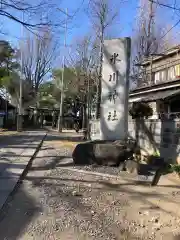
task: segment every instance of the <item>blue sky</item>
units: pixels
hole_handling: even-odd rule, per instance
[[[77,12],[72,22],[69,22],[68,39],[68,43],[70,44],[75,38],[79,38],[84,35],[88,33],[91,26],[90,25],[89,19],[85,13],[85,9],[87,5],[88,0],[63,0],[59,5],[60,8],[68,8],[69,14],[73,14]],[[127,3],[123,3],[119,8],[119,15],[117,19],[117,24],[114,26],[117,30],[117,35],[124,36],[130,36],[132,32],[132,27],[137,8],[137,0],[128,0]],[[1,38],[9,40],[13,45],[17,45],[19,40],[21,37],[21,26],[18,24],[5,18],[1,18],[1,24],[3,31],[6,35],[1,34]],[[58,22],[58,13],[59,15],[59,19],[61,18],[62,20],[62,15],[61,13],[57,11],[56,14],[57,20]],[[60,35],[59,33],[59,38],[61,39]]]
[[[59,1],[57,0],[53,0],[59,2],[59,8],[68,8],[70,16],[76,12],[76,14],[72,22],[69,22],[68,38],[67,40],[70,45],[76,38],[80,38],[89,32],[91,27],[89,19],[85,13],[85,9],[89,0],[63,0]],[[134,24],[138,8],[139,0],[121,0],[125,2],[120,4],[120,0],[112,0],[112,2],[115,2],[118,10],[119,10],[119,14],[117,18],[115,28],[114,26],[113,31],[117,37],[132,36]],[[21,26],[14,22],[7,19],[1,17],[1,22],[2,30],[7,34],[5,35],[1,34],[1,38],[9,40],[13,45],[18,45],[19,40],[22,36],[21,31]],[[160,13],[159,22],[165,25],[167,22],[170,27],[180,18],[180,11],[179,16],[171,10],[163,8],[159,8]],[[58,11],[51,14],[56,22],[62,19],[63,15]],[[62,34],[58,33],[58,41],[62,42],[63,40]],[[174,31],[179,31],[179,27],[178,25]],[[166,0],[166,2],[173,2],[170,0]],[[173,35],[173,30],[172,33]]]

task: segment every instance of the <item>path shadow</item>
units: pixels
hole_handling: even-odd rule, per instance
[[[67,187],[66,188],[64,184],[59,184],[43,182],[43,186],[41,185],[42,182],[39,182],[29,178],[30,179],[27,180],[34,181],[35,186],[39,186],[40,185],[44,187],[43,188],[45,192],[48,192],[48,197],[45,204],[50,205],[54,200],[59,206],[63,202],[72,215],[73,218],[74,214],[79,217],[77,218],[79,219],[83,219],[83,222],[88,222],[88,228],[92,228],[93,233],[97,229],[92,226],[97,226],[101,225],[101,236],[105,239],[110,239],[114,238],[115,239],[119,237],[119,232],[123,233],[125,234],[126,233],[128,237],[127,239],[133,239],[134,235],[135,234],[132,235],[130,230],[122,226],[122,224],[116,225],[118,221],[114,222],[111,216],[107,216],[105,212],[96,212],[96,207],[89,202],[85,203],[83,200],[81,193],[79,195],[75,196],[73,195],[73,191],[76,190],[76,187]],[[77,219],[77,225],[70,226],[77,232],[77,233],[79,237],[81,232],[82,234],[82,229],[79,228],[79,224]],[[60,229],[61,220],[62,222],[63,218],[62,216],[60,219],[56,221],[57,228],[59,227]],[[107,224],[105,223],[110,221],[110,219],[112,224],[109,226],[105,225]],[[115,233],[113,226],[116,226],[116,230],[118,228],[119,231]],[[83,233],[87,231],[87,229],[83,229]],[[83,187],[81,187],[82,192],[83,194]],[[69,180],[67,179],[63,179],[63,180],[67,181]],[[75,216],[75,220],[76,222],[76,218]]]
[[[29,143],[33,141],[37,136],[38,135],[35,135],[31,134],[31,135],[26,132],[21,132],[23,133],[19,133],[14,135],[0,135],[0,148],[11,148],[15,147],[17,148],[21,146],[27,147],[28,148]]]
[[[159,199],[163,201],[174,203],[178,205],[178,199],[177,201],[173,199],[172,198],[169,194],[170,193],[164,194],[162,191],[162,193],[156,189],[153,190],[148,192],[146,191],[136,191],[136,188],[132,189],[127,186],[132,187],[140,184],[138,183],[140,182],[132,180],[128,180],[128,182],[124,183],[120,183],[114,184],[107,180],[89,180],[70,178],[65,178],[51,177],[45,176],[47,177],[28,177],[28,180],[33,182],[34,186],[42,186],[47,187],[52,189],[57,187],[59,188],[63,187],[67,185],[69,190],[74,188],[74,183],[76,183],[81,187],[79,187],[81,190],[90,188],[90,189],[99,191],[100,192],[106,191],[113,192],[125,193],[129,195],[131,199],[132,203],[135,200],[139,201],[142,205],[144,204],[148,205],[147,204],[152,208],[157,208],[157,206],[157,205],[150,201],[151,197],[152,199],[156,198]],[[163,208],[160,207],[162,206],[158,206],[158,208],[162,211],[172,215],[176,215]],[[170,188],[174,189],[176,187],[174,186],[168,186],[170,185],[163,186],[162,184],[161,188],[164,187]],[[72,186],[68,184],[68,182],[73,183],[73,185]],[[97,186],[97,184],[99,184],[102,186]],[[178,187],[175,189],[179,189],[179,187]],[[93,184],[95,185],[90,185]]]
[[[0,147],[6,151],[0,154],[1,158],[0,167],[0,207],[2,206],[0,213],[0,239],[19,239],[22,232],[23,232],[34,217],[41,212],[41,208],[23,187],[22,180],[28,168],[25,169],[25,165],[22,164],[25,162],[27,166],[30,157],[25,155],[23,147],[23,143],[30,144],[34,140],[34,136],[29,136],[25,133],[19,135],[13,136],[1,136],[1,141],[3,138],[4,142],[0,142]],[[11,150],[6,150],[8,147],[17,150],[15,151]],[[16,146],[20,144],[22,150]],[[21,164],[20,157],[24,160]],[[22,173],[23,168],[26,170]],[[27,161],[23,158],[28,158]]]
[[[34,200],[23,188],[21,184],[21,180],[16,184],[14,176],[10,175],[8,171],[7,171],[5,172],[4,173],[4,179],[0,178],[0,203],[1,205],[4,201],[6,196],[7,196],[7,198],[3,206],[0,211],[0,239],[19,239],[19,238],[21,234],[32,220],[35,217],[42,211],[41,206],[37,204]],[[4,185],[5,191],[2,191],[2,184]],[[7,195],[9,191],[10,195],[8,196]],[[13,188],[14,185],[16,185],[14,189]]]
[[[77,142],[83,142],[83,140],[84,142],[83,137],[79,136],[61,136],[53,134],[49,135],[48,134],[46,141],[68,141],[76,143]]]
[[[67,163],[63,163],[62,161],[63,159],[67,159],[69,157],[65,156],[56,156],[54,157],[53,157],[51,162],[47,164],[42,166],[32,167],[31,166],[30,171],[41,171],[55,169],[56,167],[71,166],[75,166],[73,162],[74,161],[71,161]],[[51,156],[50,157],[51,159]]]

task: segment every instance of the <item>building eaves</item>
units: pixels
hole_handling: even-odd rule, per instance
[[[160,53],[160,56],[154,56],[152,60],[151,60],[151,57],[150,57],[146,59],[139,64],[142,66],[146,66],[150,64],[152,62],[150,61],[154,62],[168,57],[177,53],[178,52],[180,52],[180,45],[178,45],[165,51]]]

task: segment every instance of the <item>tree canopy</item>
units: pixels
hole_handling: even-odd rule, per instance
[[[17,71],[19,69],[19,65],[17,61],[16,55],[16,51],[10,46],[9,42],[1,40],[0,41],[0,84],[1,86],[6,85],[6,83],[10,81],[12,79],[12,75],[14,75],[15,71]]]
[[[3,90],[5,90],[7,94],[11,96],[11,99],[14,105],[18,105],[19,98],[20,84],[20,77],[22,77],[20,71],[20,66],[18,57],[18,50],[12,48],[9,42],[2,40],[0,42],[0,83],[1,95],[4,95]],[[29,84],[25,79],[22,79],[22,90],[23,88],[22,95],[23,103],[26,104],[26,103],[31,101],[34,97],[33,92],[33,90]]]
[[[54,69],[52,73],[53,77],[53,81],[55,85],[57,90],[59,90],[59,93],[61,93],[63,87],[63,91],[66,96],[71,95],[77,95],[79,92],[79,87],[78,80],[79,80],[73,68],[65,67],[64,70],[64,79],[62,83],[62,73],[63,69]],[[63,82],[63,86],[62,85]]]

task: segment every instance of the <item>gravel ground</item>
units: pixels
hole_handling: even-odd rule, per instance
[[[52,240],[96,240],[144,239],[179,239],[178,234],[180,227],[180,217],[176,210],[170,212],[168,209],[175,209],[180,200],[180,192],[178,189],[169,187],[162,187],[150,189],[150,186],[134,186],[131,181],[125,180],[127,175],[123,172],[123,177],[119,178],[119,172],[117,168],[85,166],[78,167],[73,166],[70,158],[73,146],[64,144],[56,139],[56,141],[51,141],[47,138],[38,155],[34,161],[30,170],[25,178],[17,189],[14,195],[10,197],[7,205],[1,214],[0,229],[0,240]],[[177,237],[173,237],[172,231]],[[167,203],[173,205],[168,207]],[[85,171],[89,171],[88,175]]]

